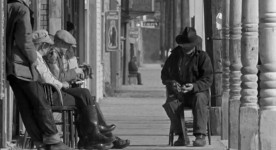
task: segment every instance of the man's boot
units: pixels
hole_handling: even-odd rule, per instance
[[[198,134],[194,136],[196,137],[196,138],[194,142],[193,141],[193,146],[200,147],[202,147],[206,145],[206,141],[205,138],[206,136],[202,134]]]
[[[99,124],[99,128],[101,133],[107,133],[113,131],[116,127],[116,125],[112,124],[111,125],[107,125],[105,119],[98,103],[96,101],[95,103],[97,112]]]
[[[111,143],[115,140],[115,136],[109,137],[104,136],[102,133],[101,134],[98,125],[98,120],[96,106],[94,105],[90,105],[81,109],[80,120],[80,127],[81,133],[85,134],[84,146],[82,146],[86,149],[98,149],[106,147],[112,147]]]
[[[74,149],[69,147],[63,143],[61,142],[54,144],[49,144],[45,146],[45,149],[48,150],[74,150]]]
[[[186,146],[190,144],[190,142],[189,138],[187,134],[187,128],[185,134],[186,135],[181,134],[180,133],[177,141],[175,141],[174,146]]]

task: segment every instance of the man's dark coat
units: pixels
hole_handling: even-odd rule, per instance
[[[212,84],[213,80],[213,70],[211,61],[207,53],[201,50],[195,50],[192,55],[187,67],[188,72],[184,73],[183,73],[181,68],[183,64],[184,63],[180,63],[183,61],[183,55],[182,48],[179,46],[173,49],[171,54],[166,61],[163,68],[161,72],[161,75],[162,83],[166,85],[166,82],[173,80],[174,80],[183,85],[187,83],[192,83],[194,87],[193,91],[192,92],[194,93],[206,91],[209,89]],[[186,76],[181,76],[181,75],[185,75]]]

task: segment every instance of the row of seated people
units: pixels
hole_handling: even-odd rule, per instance
[[[76,58],[72,53],[73,50],[77,43],[74,37],[69,32],[62,30],[57,31],[54,36],[54,40],[51,39],[46,30],[38,30],[33,33],[33,42],[37,50],[37,63],[36,69],[39,74],[39,81],[43,83],[48,83],[53,85],[60,89],[63,97],[63,105],[68,106],[77,106],[79,116],[77,121],[78,123],[77,129],[79,138],[78,147],[80,149],[96,149],[125,148],[130,144],[130,140],[123,140],[118,137],[113,135],[112,131],[117,127],[113,124],[107,125],[98,103],[93,98],[88,89],[79,87],[72,87],[72,83],[75,81],[83,80],[87,78],[92,78],[91,67],[84,65],[80,67],[77,63]],[[53,94],[54,100],[53,105],[57,105],[55,99],[59,96],[55,93]]]

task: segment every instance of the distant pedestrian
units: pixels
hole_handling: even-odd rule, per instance
[[[129,74],[133,74],[137,76],[138,85],[142,85],[141,74],[142,73],[138,72],[138,68],[137,59],[135,56],[133,56],[128,64],[129,72]]]

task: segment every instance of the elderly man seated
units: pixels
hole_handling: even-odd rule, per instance
[[[60,82],[50,71],[47,65],[42,57],[46,55],[52,47],[53,42],[49,37],[47,31],[43,30],[40,30],[33,33],[33,41],[37,50],[37,59],[38,65],[35,67],[39,74],[39,78],[38,81],[51,84],[57,87],[62,91],[64,99],[64,105],[75,105],[79,110],[80,119],[78,120],[79,124],[78,130],[80,141],[81,139],[82,144],[81,148],[90,149],[108,149],[114,146],[112,142],[116,140],[115,139],[111,132],[115,128],[111,128],[101,127],[98,123],[97,112],[95,102],[90,93],[87,89],[78,88],[79,95],[71,95],[63,91],[63,89],[70,90],[68,82]]]
[[[63,96],[64,100],[64,105],[74,105],[78,108],[80,116],[78,122],[78,133],[80,140],[78,143],[78,149],[95,149],[124,148],[130,144],[130,140],[123,140],[117,137],[114,137],[111,131],[115,130],[115,125],[107,125],[97,102],[93,98],[88,89],[78,87],[74,88],[70,88],[69,83],[73,80],[79,79],[83,79],[83,72],[81,68],[75,68],[69,69],[64,67],[66,66],[64,62],[68,62],[64,56],[67,50],[71,48],[72,44],[66,44],[67,40],[56,42],[56,46],[54,49],[53,47],[44,50],[43,49],[41,53],[49,64],[46,64],[50,67],[46,71],[49,77],[50,73],[51,78],[47,80],[45,78],[42,82],[50,83],[55,85],[62,89]],[[74,39],[72,35],[68,32],[64,30],[60,30],[55,36],[55,40],[57,37],[66,38],[69,36],[69,38]],[[37,43],[37,48],[41,47],[42,42],[35,42],[36,37],[33,42]],[[46,32],[44,31],[38,31],[33,34],[42,34],[39,32]],[[42,73],[47,69],[40,69]],[[44,61],[40,61],[44,63]]]

